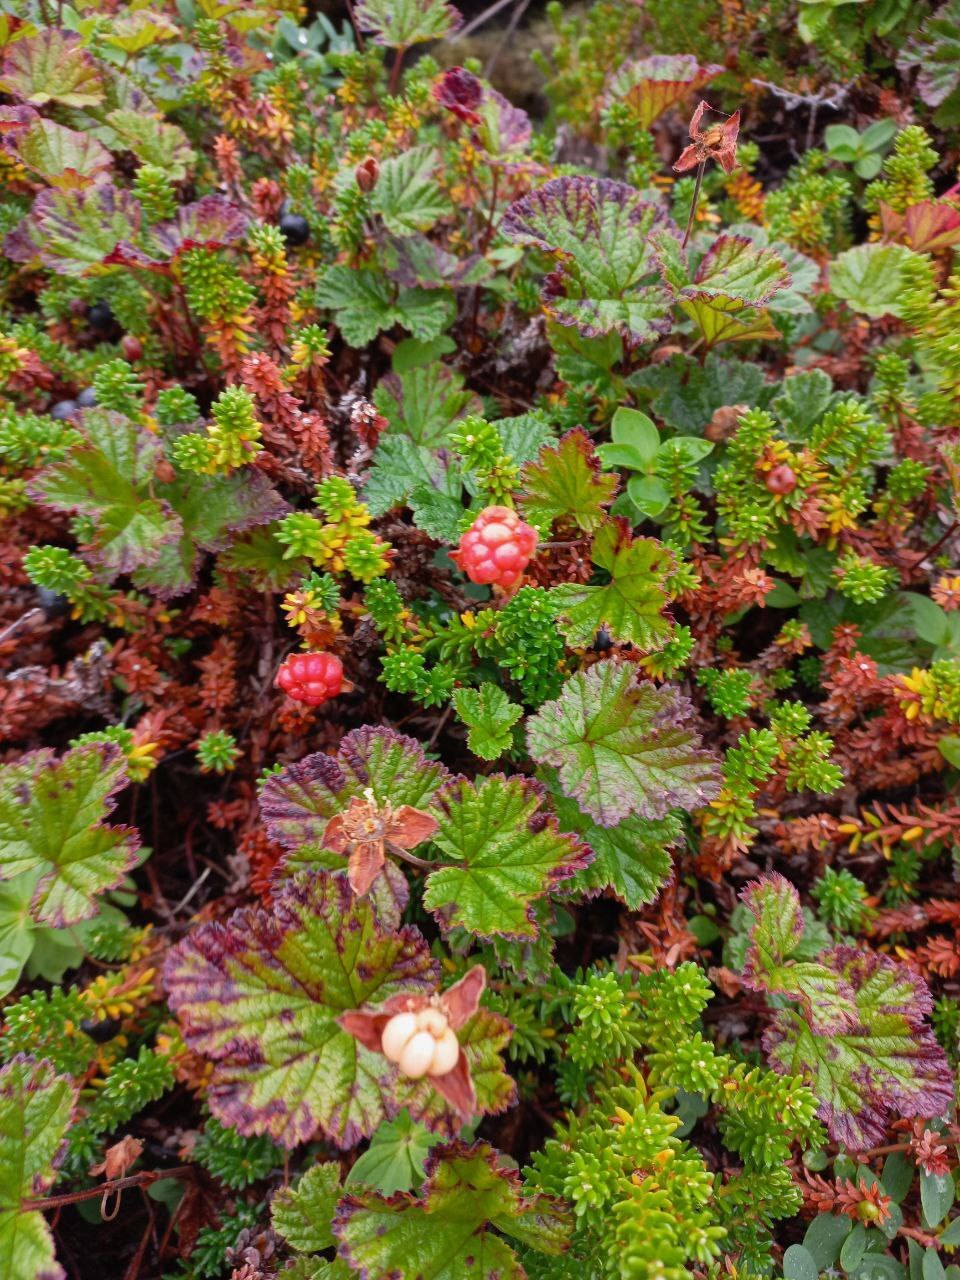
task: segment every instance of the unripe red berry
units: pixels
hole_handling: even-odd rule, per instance
[[[143,355],[143,347],[141,342],[135,335],[129,334],[125,334],[120,341],[121,349],[124,359],[131,363],[133,363],[141,359]]]
[[[501,506],[490,506],[481,511],[468,531],[462,536],[458,550],[451,554],[452,559],[471,581],[484,585],[496,584],[509,590],[518,584],[534,554],[538,538],[536,530],[524,522],[514,510]]]
[[[329,653],[296,653],[288,656],[278,669],[274,683],[291,698],[311,706],[318,706],[341,693],[344,685],[342,664],[339,658]]]
[[[360,190],[366,194],[372,192],[376,185],[379,177],[380,167],[376,157],[368,156],[357,165],[354,172],[355,180]]]
[[[797,487],[798,481],[796,474],[788,464],[781,464],[771,470],[765,477],[765,484],[769,492],[776,495],[788,495]]]

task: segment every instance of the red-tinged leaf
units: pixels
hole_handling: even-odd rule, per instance
[[[30,212],[6,238],[4,248],[8,257],[17,262],[31,263],[37,260],[58,274],[76,276],[85,274],[91,267],[99,266],[121,241],[135,241],[140,229],[141,209],[138,201],[127,191],[104,182],[82,191],[45,190],[38,195]]]
[[[180,208],[173,219],[157,224],[150,234],[165,258],[174,258],[192,248],[216,249],[234,243],[245,235],[249,225],[249,218],[245,213],[225,197],[213,194]]]
[[[954,206],[946,202],[927,200],[910,206],[902,216],[882,201],[879,206],[882,226],[885,238],[900,241],[916,252],[939,252],[960,244],[960,211]]]
[[[522,472],[520,506],[525,518],[546,530],[557,520],[571,521],[586,532],[593,532],[601,526],[606,518],[606,509],[612,501],[618,485],[617,476],[602,471],[600,460],[586,431],[580,426],[568,432],[557,442],[543,445],[535,461],[527,463]]]
[[[30,129],[33,124],[41,118],[38,112],[32,107],[25,105],[2,105],[0,109],[0,145],[15,154],[15,143],[17,139]]]
[[[95,106],[103,101],[104,93],[96,63],[83,47],[80,35],[72,31],[49,28],[9,46],[0,73],[0,90],[39,107],[53,100],[71,107]]]
[[[560,1254],[567,1246],[571,1226],[565,1212],[547,1196],[524,1197],[519,1176],[486,1144],[452,1143],[433,1149],[426,1163],[426,1180],[417,1197],[400,1191],[389,1198],[369,1190],[346,1196],[339,1203],[332,1230],[340,1245],[340,1255],[363,1280],[462,1280],[468,1275],[480,1280],[523,1280],[525,1272],[505,1235],[543,1253]]]
[[[609,85],[608,96],[611,101],[626,103],[639,129],[646,129],[664,112],[684,99],[689,93],[700,90],[724,71],[721,66],[713,64],[700,65],[694,55],[654,55],[625,63],[614,75]]]
[[[555,179],[511,204],[500,226],[505,237],[552,254],[560,265],[544,282],[543,301],[548,314],[562,324],[577,327],[585,336],[599,336],[616,331],[640,342],[651,341],[669,329],[669,296],[663,286],[650,237],[655,229],[673,227],[664,210],[624,183],[578,176]]]
[[[241,909],[224,924],[206,924],[195,930],[170,953],[165,968],[165,984],[188,1046],[214,1064],[207,1102],[219,1120],[245,1134],[267,1134],[289,1148],[320,1134],[339,1147],[350,1148],[403,1106],[397,1095],[397,1073],[382,1055],[368,1050],[338,1024],[338,1018],[367,1004],[375,1006],[400,993],[428,992],[436,987],[437,971],[423,937],[413,927],[390,932],[380,924],[369,901],[353,897],[345,878],[320,872],[287,879],[275,893],[271,909]]]
[[[113,160],[108,150],[88,134],[75,131],[48,119],[38,117],[30,126],[16,137],[16,152],[23,164],[46,180],[50,185],[63,190],[80,190],[92,185],[112,168]]]

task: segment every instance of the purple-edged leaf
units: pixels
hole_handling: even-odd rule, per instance
[[[452,781],[452,775],[441,764],[427,760],[418,741],[386,728],[366,726],[346,734],[335,757],[318,752],[288,766],[266,780],[260,792],[260,808],[269,836],[288,850],[312,843],[321,844],[329,820],[346,809],[352,799],[362,799],[369,788],[377,805],[387,802],[397,808],[404,804],[420,810],[428,810],[439,787]]]
[[[4,1280],[63,1280],[65,1273],[55,1259],[53,1235],[41,1212],[21,1210],[22,1201],[41,1197],[54,1182],[55,1172],[66,1152],[66,1136],[76,1100],[76,1088],[69,1078],[56,1074],[50,1062],[19,1054],[0,1070],[0,1266]]]
[[[594,852],[594,859],[561,886],[560,897],[594,897],[603,893],[612,894],[632,910],[654,901],[674,869],[670,850],[683,846],[683,824],[679,814],[671,813],[660,820],[630,816],[612,828],[600,827],[582,813],[576,802],[556,793],[553,803],[561,830],[576,832]]]
[[[127,573],[156,562],[164,544],[177,544],[183,535],[183,524],[168,503],[151,495],[156,464],[164,457],[161,439],[119,414],[104,410],[93,410],[85,414],[83,428],[86,443],[72,450],[68,457],[43,469],[32,483],[30,492],[38,501],[55,510],[83,515],[90,518],[94,529],[90,553],[109,574]]]
[[[508,157],[526,147],[532,137],[532,127],[530,119],[526,112],[513,104],[499,92],[485,86],[479,110],[480,120],[477,131],[485,150],[494,158]]]
[[[758,248],[747,236],[723,235],[716,240],[698,265],[690,288],[684,291],[684,296],[724,297],[752,306],[761,306],[768,302],[777,292],[790,286],[792,278],[785,262],[772,248]]]
[[[598,336],[615,331],[639,341],[651,341],[668,330],[671,299],[661,280],[658,263],[650,237],[655,229],[669,229],[670,221],[662,207],[647,201],[631,186],[610,180],[581,177],[556,178],[512,204],[504,216],[500,230],[508,238],[556,256],[559,268],[546,279],[542,298],[548,314],[562,324],[576,326],[585,336]]]
[[[764,1036],[764,1048],[771,1065],[781,1074],[802,1076],[820,1102],[818,1113],[833,1139],[856,1152],[883,1142],[893,1119],[943,1116],[954,1104],[954,1085],[949,1065],[926,1020],[933,1006],[929,990],[921,977],[881,954],[842,947],[821,954],[819,962],[853,992],[850,1028],[825,1035],[797,1010],[779,1010]]]
[[[221,476],[182,476],[173,484],[154,483],[153,492],[158,499],[167,503],[182,523],[183,533],[180,539],[159,545],[155,560],[134,572],[134,583],[162,599],[169,599],[188,591],[194,584],[204,551],[217,552],[232,546],[233,535],[278,519],[288,512],[289,507],[261,472],[248,469]]]
[[[480,1280],[523,1280],[526,1274],[505,1235],[537,1251],[557,1255],[567,1248],[571,1224],[558,1204],[546,1196],[525,1197],[519,1177],[488,1144],[455,1142],[435,1148],[427,1160],[427,1179],[417,1197],[401,1191],[390,1198],[369,1190],[342,1198],[335,1216],[333,1231],[340,1245],[340,1256],[365,1280],[463,1280],[467,1275]]]
[[[557,519],[570,520],[586,532],[592,532],[601,527],[607,516],[606,509],[612,501],[618,484],[616,476],[602,471],[600,460],[586,431],[580,426],[569,431],[558,441],[544,444],[535,461],[528,462],[522,471],[520,506],[526,518],[546,530]]]
[[[35,922],[60,928],[95,915],[97,895],[116,887],[136,861],[139,840],[135,829],[103,822],[114,807],[113,795],[127,782],[123,753],[114,744],[92,743],[75,747],[59,758],[49,749],[29,753],[16,762],[0,767],[0,881],[31,873],[38,876],[30,911]]]
[[[239,910],[225,924],[205,923],[170,952],[164,974],[169,997],[188,1046],[214,1063],[207,1099],[216,1118],[246,1135],[266,1134],[289,1148],[320,1135],[343,1149],[352,1146],[401,1108],[394,1095],[395,1071],[383,1056],[367,1049],[338,1025],[337,1017],[366,1005],[379,1005],[391,996],[432,990],[438,975],[424,938],[413,927],[394,932],[382,928],[369,901],[353,897],[345,877],[319,872],[286,880],[275,894],[271,907]]]
[[[39,107],[51,101],[75,107],[96,105],[103,100],[103,89],[96,63],[82,46],[81,38],[77,32],[48,28],[8,46],[0,75],[0,90]]]
[[[611,101],[625,103],[639,128],[646,129],[664,112],[692,93],[700,90],[724,70],[721,66],[713,64],[701,65],[693,55],[654,55],[625,63],[610,80],[608,95]]]
[[[196,247],[214,249],[236,242],[246,234],[250,221],[245,213],[224,197],[214,194],[182,207],[173,219],[157,224],[150,233],[165,258],[174,258],[179,254]]]
[[[537,933],[532,904],[589,862],[590,852],[576,837],[560,833],[555,818],[543,811],[544,790],[528,779],[498,775],[478,777],[475,784],[463,779],[451,783],[433,798],[439,825],[432,839],[448,865],[428,874],[423,901],[445,928],[458,926],[486,939],[497,935],[532,939]]]
[[[92,185],[111,169],[113,160],[106,148],[87,134],[70,129],[52,120],[39,117],[16,140],[16,153],[24,165],[39,175],[52,186],[64,190],[78,190]]]
[[[557,700],[545,704],[527,723],[528,748],[534,760],[557,768],[560,785],[599,826],[612,827],[632,813],[645,818],[663,818],[672,808],[694,809],[712,799],[719,791],[719,769],[715,756],[700,747],[700,737],[690,725],[694,709],[676,688],[638,681],[633,666],[606,660],[570,677]]]
[[[92,267],[102,263],[120,241],[131,241],[138,235],[141,218],[141,205],[131,194],[108,183],[101,183],[82,191],[45,190],[37,196],[30,212],[6,238],[4,248],[8,257],[17,262],[28,263],[38,260],[59,275],[82,275]]]
[[[917,68],[916,92],[927,105],[932,107],[941,106],[960,86],[960,0],[949,1],[929,16],[917,35],[908,41],[898,57],[898,66],[904,72]]]
[[[444,38],[459,27],[462,20],[457,8],[443,0],[358,0],[355,9],[356,20],[361,30],[372,34],[376,44],[397,49],[406,49],[418,43]]]
[[[590,554],[595,565],[609,575],[609,582],[595,586],[577,583],[562,584],[551,591],[551,599],[558,607],[561,628],[571,646],[590,645],[602,626],[615,641],[633,644],[645,652],[660,647],[669,637],[673,624],[663,613],[667,603],[665,580],[675,565],[674,555],[663,544],[652,538],[633,538],[627,519],[617,518],[606,522],[595,535]]]
[[[195,161],[196,154],[182,129],[147,111],[127,107],[109,112],[105,119],[111,135],[110,144],[114,151],[131,151],[142,163],[163,167],[172,182],[182,181]]]
[[[799,893],[780,873],[770,873],[751,883],[740,896],[754,918],[743,974],[743,984],[753,991],[765,991],[785,996],[801,1004],[809,1024],[820,1034],[830,1035],[847,1029],[856,1022],[854,992],[838,973],[818,960],[797,960],[792,957],[803,937],[804,925]]]

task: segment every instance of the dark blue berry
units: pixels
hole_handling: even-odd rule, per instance
[[[93,330],[102,336],[110,334],[117,326],[115,317],[108,303],[104,301],[98,301],[89,308],[87,315],[88,323]]]
[[[88,408],[95,407],[98,402],[95,389],[91,386],[85,388],[79,392],[76,398],[76,404],[81,408]]]
[[[49,411],[49,416],[57,420],[68,420],[76,416],[80,406],[76,400],[69,399],[65,399],[54,404]]]
[[[288,213],[282,216],[279,222],[279,228],[286,243],[290,246],[298,246],[306,243],[310,235],[310,227],[305,218],[300,215]]]
[[[48,619],[53,619],[59,617],[68,612],[71,606],[68,597],[47,587],[39,586],[36,590],[38,604]]]

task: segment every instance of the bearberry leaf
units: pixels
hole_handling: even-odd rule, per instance
[[[612,827],[632,813],[645,818],[662,818],[673,808],[693,809],[714,797],[718,790],[718,767],[714,756],[700,747],[700,737],[689,725],[693,707],[674,687],[639,683],[632,667],[606,660],[568,679],[558,700],[546,704],[528,721],[527,738],[531,756],[540,763],[556,766],[561,787],[602,827]]]
[[[453,864],[429,873],[425,886],[424,905],[436,913],[445,927],[460,926],[479,936],[535,937],[537,932],[532,903],[571,875],[590,857],[586,848],[572,836],[560,834],[555,819],[541,811],[545,793],[537,784],[523,778],[494,775],[471,782],[457,779],[434,798],[439,824],[432,841]]]
[[[562,886],[562,895],[592,897],[602,893],[612,894],[634,911],[654,900],[671,874],[673,867],[670,849],[683,845],[683,824],[679,814],[673,812],[660,820],[630,816],[610,829],[599,826],[582,813],[574,801],[561,795],[554,795],[553,802],[561,830],[576,832],[594,851],[594,859]]]
[[[42,1196],[54,1181],[55,1171],[65,1152],[65,1138],[76,1099],[76,1090],[70,1079],[56,1074],[50,1062],[17,1054],[0,1072],[0,1272],[5,1280],[62,1280],[65,1274],[55,1259],[53,1237],[41,1211],[22,1211],[21,1202]]]
[[[646,200],[634,188],[616,181],[578,176],[556,178],[512,204],[504,216],[500,230],[509,239],[538,248],[558,259],[558,267],[545,281],[542,296],[548,314],[562,324],[575,326],[585,335],[594,337],[615,331],[640,342],[652,341],[669,329],[671,298],[661,279],[658,261],[650,238],[653,229],[670,225],[661,207]]]
[[[139,839],[133,827],[107,825],[102,821],[113,809],[112,795],[126,783],[124,756],[115,744],[92,743],[75,747],[59,758],[49,749],[29,753],[16,762],[0,767],[0,881],[35,872],[39,876],[31,903],[31,915],[37,923],[62,927],[94,916],[97,895],[117,886],[136,860]]]
[[[33,483],[32,490],[37,499],[53,509],[88,516],[94,526],[90,554],[111,575],[127,573],[156,561],[163,545],[178,543],[183,533],[183,525],[168,503],[152,496],[155,468],[164,455],[161,440],[118,413],[97,410],[86,413],[83,424],[84,444],[72,450],[68,457],[45,468]]]
[[[781,1074],[802,1076],[819,1101],[818,1114],[834,1139],[852,1150],[863,1150],[881,1142],[894,1117],[939,1116],[953,1103],[953,1083],[947,1060],[926,1020],[933,1008],[929,990],[921,976],[881,954],[841,946],[822,952],[813,960],[792,959],[803,932],[799,894],[784,877],[773,873],[748,888],[742,898],[755,918],[743,978],[747,987],[796,1002],[800,1008],[779,1008],[763,1039],[769,1063]]]
[[[484,1142],[470,1146],[457,1142],[435,1149],[427,1162],[427,1180],[418,1197],[402,1193],[387,1197],[372,1192],[348,1195],[339,1204],[334,1227],[342,1258],[366,1280],[389,1276],[399,1280],[461,1280],[469,1274],[480,1280],[522,1280],[526,1274],[505,1234],[540,1252],[557,1255],[567,1247],[569,1225],[561,1210],[547,1197],[524,1198],[518,1174],[506,1166],[495,1151]]]
[[[610,82],[608,95],[611,100],[625,104],[640,130],[646,129],[664,112],[681,101],[689,94],[701,89],[724,70],[716,64],[700,65],[692,54],[677,55],[654,55],[625,63],[615,74]]]
[[[83,47],[80,35],[72,31],[49,28],[8,45],[0,77],[0,90],[39,107],[53,100],[71,107],[93,106],[103,101],[103,91],[96,63]]]
[[[336,1018],[365,1004],[379,1004],[396,993],[425,991],[436,986],[436,971],[423,937],[411,927],[393,933],[382,928],[368,899],[354,899],[345,877],[319,872],[287,879],[275,893],[271,907],[239,910],[225,924],[208,923],[195,930],[168,955],[164,979],[187,1044],[214,1064],[207,1099],[216,1118],[245,1135],[264,1134],[290,1148],[319,1134],[343,1149],[352,1146],[402,1105],[392,1100],[391,1065],[340,1028]]]
[[[335,757],[318,752],[291,764],[266,780],[259,795],[261,812],[270,837],[288,849],[322,841],[328,820],[345,810],[353,799],[363,799],[368,788],[379,805],[388,802],[397,809],[404,804],[420,810],[429,810],[438,788],[452,780],[452,775],[441,764],[427,760],[418,741],[385,728],[366,726],[346,734]]]
[[[451,305],[449,295],[445,290],[414,287],[396,290],[385,275],[372,269],[354,269],[344,266],[332,266],[326,270],[316,292],[316,304],[333,310],[343,337],[351,346],[363,347],[380,333],[399,323],[421,341],[429,341],[439,336],[451,317]]]
[[[454,690],[452,699],[457,716],[468,726],[467,744],[470,750],[482,759],[490,761],[498,759],[513,743],[513,727],[523,714],[522,708],[512,702],[503,690],[486,681],[478,689],[462,688]]]
[[[406,49],[418,43],[444,38],[460,25],[461,17],[458,11],[444,0],[358,0],[356,7],[356,18],[361,30],[373,33],[375,43],[398,49]]]
[[[673,623],[662,614],[668,598],[664,583],[675,563],[672,553],[657,540],[649,538],[633,538],[628,521],[622,517],[604,523],[595,536],[590,555],[595,565],[610,577],[604,585],[562,584],[551,591],[551,598],[557,605],[561,628],[571,646],[590,645],[600,628],[605,628],[615,641],[632,644],[645,651],[659,648],[669,636]]]
[[[44,190],[35,198],[31,211],[5,239],[4,248],[8,257],[17,262],[30,263],[37,260],[60,275],[78,276],[99,265],[110,255],[120,242],[135,239],[140,228],[141,206],[131,194],[108,183],[99,183],[85,190]]]
[[[592,532],[600,527],[606,518],[606,508],[613,499],[618,483],[615,475],[602,473],[599,459],[587,433],[581,426],[565,434],[557,443],[544,445],[535,461],[528,462],[523,471],[520,504],[525,518],[546,529],[556,520],[563,518],[573,522],[586,532]]]
[[[307,1170],[295,1186],[282,1188],[275,1194],[271,1206],[273,1228],[295,1249],[302,1252],[317,1252],[333,1247],[335,1243],[331,1228],[335,1207],[342,1193],[339,1164],[331,1161],[318,1163]]]
[[[442,193],[436,174],[439,158],[438,152],[431,145],[411,148],[400,155],[383,161],[372,197],[372,206],[380,214],[387,229],[394,235],[402,237],[430,229],[438,220],[451,210],[450,200]]]

